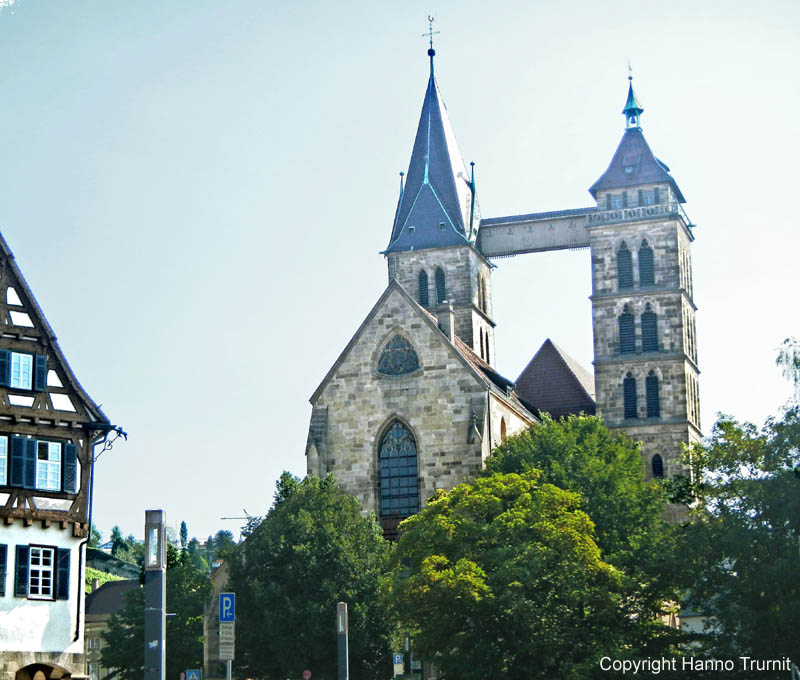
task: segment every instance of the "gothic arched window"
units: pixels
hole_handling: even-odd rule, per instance
[[[418,279],[419,297],[419,303],[424,306],[429,306],[428,274],[423,270],[419,273]]]
[[[500,429],[501,439],[501,443],[506,441],[507,437],[507,432],[506,423],[504,418],[501,418]]]
[[[620,247],[617,254],[617,264],[618,286],[620,289],[633,287],[633,279],[632,258],[631,253],[624,241]]]
[[[618,317],[619,337],[619,353],[631,353],[635,352],[635,338],[634,317],[629,308],[626,304],[622,314]]]
[[[484,312],[488,313],[488,306],[489,308],[488,300],[486,279],[481,277],[480,281],[480,285],[482,292],[482,298],[483,302],[482,309]]]
[[[484,291],[480,274],[477,274],[476,285],[477,283],[477,290],[478,308],[483,311],[485,310],[485,304]]]
[[[637,407],[636,381],[629,371],[623,381],[624,419],[638,418]]]
[[[482,327],[479,331],[480,354],[481,359],[485,359],[484,350],[484,339],[483,330]]]
[[[408,340],[400,335],[394,335],[384,347],[378,360],[377,371],[384,375],[395,376],[404,375],[416,371],[419,367],[419,360],[417,354]]]
[[[652,457],[651,464],[652,478],[664,478],[663,460],[660,454],[656,454]]]
[[[660,407],[659,384],[659,380],[653,371],[650,371],[645,381],[646,393],[647,418],[656,418],[660,417]]]
[[[654,264],[653,251],[646,240],[644,240],[638,252],[639,268],[639,286],[652,286],[655,284],[654,279]]]
[[[446,291],[445,273],[441,267],[437,267],[435,274],[435,280],[437,299],[437,304],[441,304],[447,300]]]
[[[379,474],[379,500],[381,521],[385,538],[392,540],[396,537],[398,523],[419,510],[417,455],[416,443],[410,431],[400,421],[394,421],[382,437],[380,442],[378,458]]]
[[[648,303],[641,317],[642,345],[642,352],[658,351],[657,315],[653,312],[650,304]]]

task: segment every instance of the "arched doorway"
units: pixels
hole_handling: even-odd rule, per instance
[[[72,677],[70,672],[64,668],[53,664],[35,663],[19,669],[15,675],[15,680],[65,680]]]

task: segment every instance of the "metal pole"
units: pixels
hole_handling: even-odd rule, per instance
[[[340,601],[337,605],[337,637],[338,659],[338,680],[349,680],[349,661],[348,638],[348,619],[347,604]]]
[[[166,586],[166,552],[164,543],[165,535],[165,516],[162,510],[146,510],[145,535],[144,650],[144,680],[165,680],[166,666],[165,662]]]
[[[226,680],[232,680],[232,659],[231,661],[230,659],[226,661]]]

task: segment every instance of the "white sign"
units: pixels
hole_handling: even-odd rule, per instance
[[[221,622],[219,625],[219,660],[233,660],[235,657],[235,623],[231,622]]]

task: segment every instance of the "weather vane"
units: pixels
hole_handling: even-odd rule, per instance
[[[435,20],[435,16],[429,15],[428,14],[427,19],[429,23],[429,29],[427,33],[422,35],[422,37],[428,37],[429,41],[430,49],[433,50],[433,36],[439,34],[441,31],[433,31],[432,25]]]
[[[632,80],[632,67],[630,59],[628,59],[628,68],[629,74],[628,79],[631,80]]]

